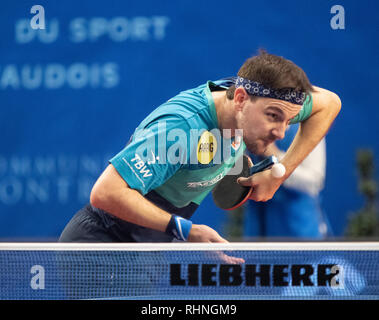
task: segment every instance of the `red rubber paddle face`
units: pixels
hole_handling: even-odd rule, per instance
[[[244,199],[240,201],[234,206],[230,208],[224,210],[233,210],[238,208],[244,204],[249,198],[253,190],[253,189],[254,188],[250,187],[248,192],[244,198]]]
[[[246,177],[250,176],[250,172],[248,156],[243,155],[243,167],[241,173],[237,175],[227,175],[219,182],[216,185],[212,192],[213,199],[215,204],[220,208],[226,210],[232,210],[237,208],[247,201],[252,191],[251,187],[242,186],[237,183],[237,179],[241,177]]]

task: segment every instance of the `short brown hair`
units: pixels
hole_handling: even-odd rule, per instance
[[[261,83],[265,86],[274,89],[292,89],[308,93],[313,91],[312,85],[303,70],[291,61],[279,56],[267,53],[264,49],[260,49],[259,54],[248,59],[245,62],[239,70],[237,75],[243,78]],[[226,93],[228,99],[233,99],[234,97],[235,86],[231,86]]]

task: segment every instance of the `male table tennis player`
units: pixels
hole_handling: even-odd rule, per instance
[[[285,58],[260,51],[258,55],[249,58],[241,67],[237,77],[207,83],[180,93],[157,108],[140,123],[126,147],[111,159],[109,164],[92,188],[89,204],[75,214],[62,233],[59,242],[168,242],[178,240],[194,242],[228,242],[214,230],[206,225],[193,224],[189,219],[201,202],[217,183],[230,169],[230,164],[241,156],[246,148],[254,154],[262,154],[269,144],[284,137],[286,127],[291,123],[302,122],[296,137],[281,162],[287,171],[282,178],[273,178],[269,170],[238,180],[241,185],[254,187],[250,199],[257,201],[266,201],[272,198],[277,189],[319,142],[324,137],[341,108],[341,102],[337,95],[325,89],[312,86],[303,70]],[[209,146],[209,142],[217,141],[212,133],[217,128],[223,135],[222,139],[229,139],[233,147],[231,156],[216,163],[214,149],[221,150],[221,144]],[[198,129],[200,133],[195,143],[189,138],[192,129]],[[243,129],[243,142],[235,138],[237,129]],[[172,139],[182,131],[188,133],[184,139]],[[207,157],[201,160],[201,146],[205,146]],[[224,129],[229,129],[229,137],[224,133]]]

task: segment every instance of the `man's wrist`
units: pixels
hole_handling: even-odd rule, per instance
[[[192,227],[192,223],[191,221],[176,215],[172,215],[170,220],[166,228],[166,229],[165,233],[169,235],[174,236],[177,240],[187,241],[190,231]]]

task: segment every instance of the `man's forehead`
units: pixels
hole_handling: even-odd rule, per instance
[[[295,113],[296,114],[300,111],[302,106],[297,104],[294,104],[290,102],[278,99],[268,98],[263,98],[264,107],[267,108],[272,107],[277,108],[286,113],[290,113],[291,114]]]

